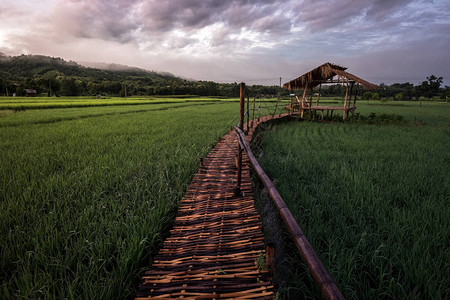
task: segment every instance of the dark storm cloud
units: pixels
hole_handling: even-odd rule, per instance
[[[288,31],[290,24],[288,19],[279,17],[273,15],[273,13],[283,8],[283,2],[290,2],[288,1],[233,1],[227,0],[223,1],[211,0],[176,0],[172,1],[145,1],[140,6],[140,12],[142,16],[142,22],[145,31],[156,32],[163,32],[175,29],[193,30],[219,22],[225,24],[227,28],[234,29],[239,29],[244,27],[257,30],[270,31],[275,28],[275,32],[282,28]],[[269,21],[267,25],[261,26],[265,17]]]
[[[446,51],[450,48],[449,17],[450,1],[446,0],[374,0],[214,0],[42,0],[38,2],[11,2],[0,1],[0,51],[10,54],[31,53],[55,55],[82,61],[103,61],[128,64],[166,71],[192,78],[216,80],[231,79],[235,76],[264,77],[288,75],[296,76],[326,61],[330,61],[350,67],[352,71],[364,77],[376,76],[375,83],[404,76],[423,77],[432,73],[446,77],[449,61]]]
[[[153,40],[157,42],[164,40],[167,33],[178,29],[188,33],[192,33],[207,26],[219,23],[223,25],[228,32],[223,32],[223,42],[216,40],[217,44],[221,44],[226,41],[229,34],[235,33],[244,28],[258,32],[272,34],[290,31],[291,21],[285,16],[276,13],[285,9],[289,1],[285,0],[272,1],[204,0],[176,0],[168,1],[154,0],[146,1],[142,0],[124,1],[85,0],[79,1],[65,0],[58,3],[54,9],[50,20],[50,24],[67,33],[76,37],[105,39],[126,43],[133,39],[143,41]]]
[[[383,22],[390,18],[393,14],[402,9],[412,1],[408,0],[378,0],[374,1],[368,0],[324,0],[320,1],[312,0],[306,0],[297,4],[294,9],[299,13],[298,21],[306,23],[311,31],[320,31],[351,23],[357,20],[362,24],[365,22],[373,23],[374,21]]]

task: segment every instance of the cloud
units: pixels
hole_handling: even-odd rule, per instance
[[[295,6],[295,10],[299,13],[298,22],[302,22],[306,23],[309,29],[314,32],[332,29],[338,26],[342,26],[341,30],[345,30],[345,27],[355,23],[359,24],[379,22],[383,23],[388,20],[396,13],[402,10],[411,0],[324,0],[317,1],[313,0],[304,0]]]
[[[376,78],[399,77],[403,69],[406,75],[413,71],[408,67],[416,62],[425,71],[438,74],[449,61],[444,49],[450,48],[449,20],[447,14],[450,9],[450,2],[443,0],[428,1],[424,0],[393,0],[389,1],[351,0],[175,0],[168,1],[158,0],[42,0],[38,2],[0,2],[0,51],[10,54],[30,53],[52,55],[74,60],[112,62],[171,72],[185,77],[223,81],[260,77],[264,78],[296,76],[326,61],[336,62],[357,69],[365,70],[365,65],[371,65]],[[400,71],[393,70],[396,63]],[[427,70],[426,63],[433,68]]]

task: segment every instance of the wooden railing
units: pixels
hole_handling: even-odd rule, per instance
[[[317,255],[300,228],[295,219],[272,182],[259,164],[253,154],[248,142],[245,134],[242,129],[242,122],[240,126],[236,126],[235,130],[238,136],[239,146],[239,153],[240,163],[242,159],[241,149],[245,151],[255,171],[267,190],[283,221],[290,233],[299,252],[306,264],[316,282],[321,290],[322,294],[325,299],[345,299],[333,281]]]
[[[255,171],[267,190],[269,195],[277,209],[285,225],[290,233],[299,252],[311,273],[312,276],[319,287],[325,299],[345,299],[323,265],[318,256],[306,238],[295,219],[272,182],[259,164],[252,152],[244,131],[245,111],[245,83],[240,83],[240,113],[239,124],[235,128],[239,142],[237,162],[238,166],[237,185],[235,193],[240,195],[242,164],[242,151],[245,151]],[[249,104],[247,100],[247,130],[249,130],[248,124],[249,112]]]

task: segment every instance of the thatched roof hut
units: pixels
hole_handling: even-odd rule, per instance
[[[362,85],[365,90],[374,90],[378,88],[378,86],[362,79],[352,74],[345,71],[348,68],[333,64],[328,62],[306,73],[301,76],[286,83],[284,83],[283,87],[292,90],[296,89],[313,88],[323,83],[358,83]],[[333,80],[334,76],[338,76],[338,80]]]
[[[322,120],[324,111],[331,111],[331,116],[334,110],[343,110],[343,119],[345,120],[349,112],[352,113],[356,110],[356,102],[358,90],[358,86],[360,85],[366,90],[376,90],[378,86],[362,79],[350,73],[346,72],[347,68],[328,62],[306,73],[299,77],[284,84],[283,87],[290,90],[303,89],[303,95],[300,100],[297,95],[295,100],[293,96],[289,110],[293,111],[298,109],[300,118],[303,118],[304,113],[306,110],[309,114],[309,118],[311,118],[311,112],[320,111]],[[320,94],[320,89],[322,84],[345,84],[346,88],[344,102],[342,107],[325,105],[319,106]],[[313,94],[313,88],[319,85],[319,91],[316,103],[314,106],[312,100]],[[309,100],[307,99],[306,94],[307,89],[310,93]],[[353,106],[351,102],[353,96]],[[334,79],[336,75],[338,79]]]

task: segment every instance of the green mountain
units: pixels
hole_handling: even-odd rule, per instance
[[[94,95],[99,94],[115,96],[134,95],[169,94],[173,93],[173,88],[186,85],[191,86],[190,82],[168,73],[159,73],[137,68],[113,64],[98,64],[102,68],[85,67],[73,61],[66,61],[60,58],[38,55],[23,55],[10,57],[0,53],[0,95],[7,95],[15,93],[19,96],[25,95],[27,89],[34,89],[38,95],[46,94],[50,96],[56,95],[67,96]]]
[[[48,72],[58,72],[59,75],[66,76],[88,77],[97,80],[121,80],[130,76],[142,76],[150,78],[157,81],[176,80],[182,79],[167,73],[163,74],[142,69],[113,64],[99,64],[104,66],[104,68],[97,68],[85,67],[73,61],[68,62],[60,58],[38,55],[25,55],[9,57],[4,55],[0,57],[0,69],[3,76],[6,74],[12,78],[37,76],[46,74]]]
[[[161,73],[117,64],[89,63],[87,67],[73,61],[66,61],[60,58],[38,55],[7,56],[0,52],[0,95],[10,96],[14,95],[19,96],[33,95],[44,96],[92,96],[96,95],[109,96],[180,95],[189,95],[235,97],[239,96],[239,84],[217,83],[210,81],[196,81],[183,79],[168,73]],[[268,87],[256,85],[248,88],[248,95],[275,94],[282,90],[277,86]]]

